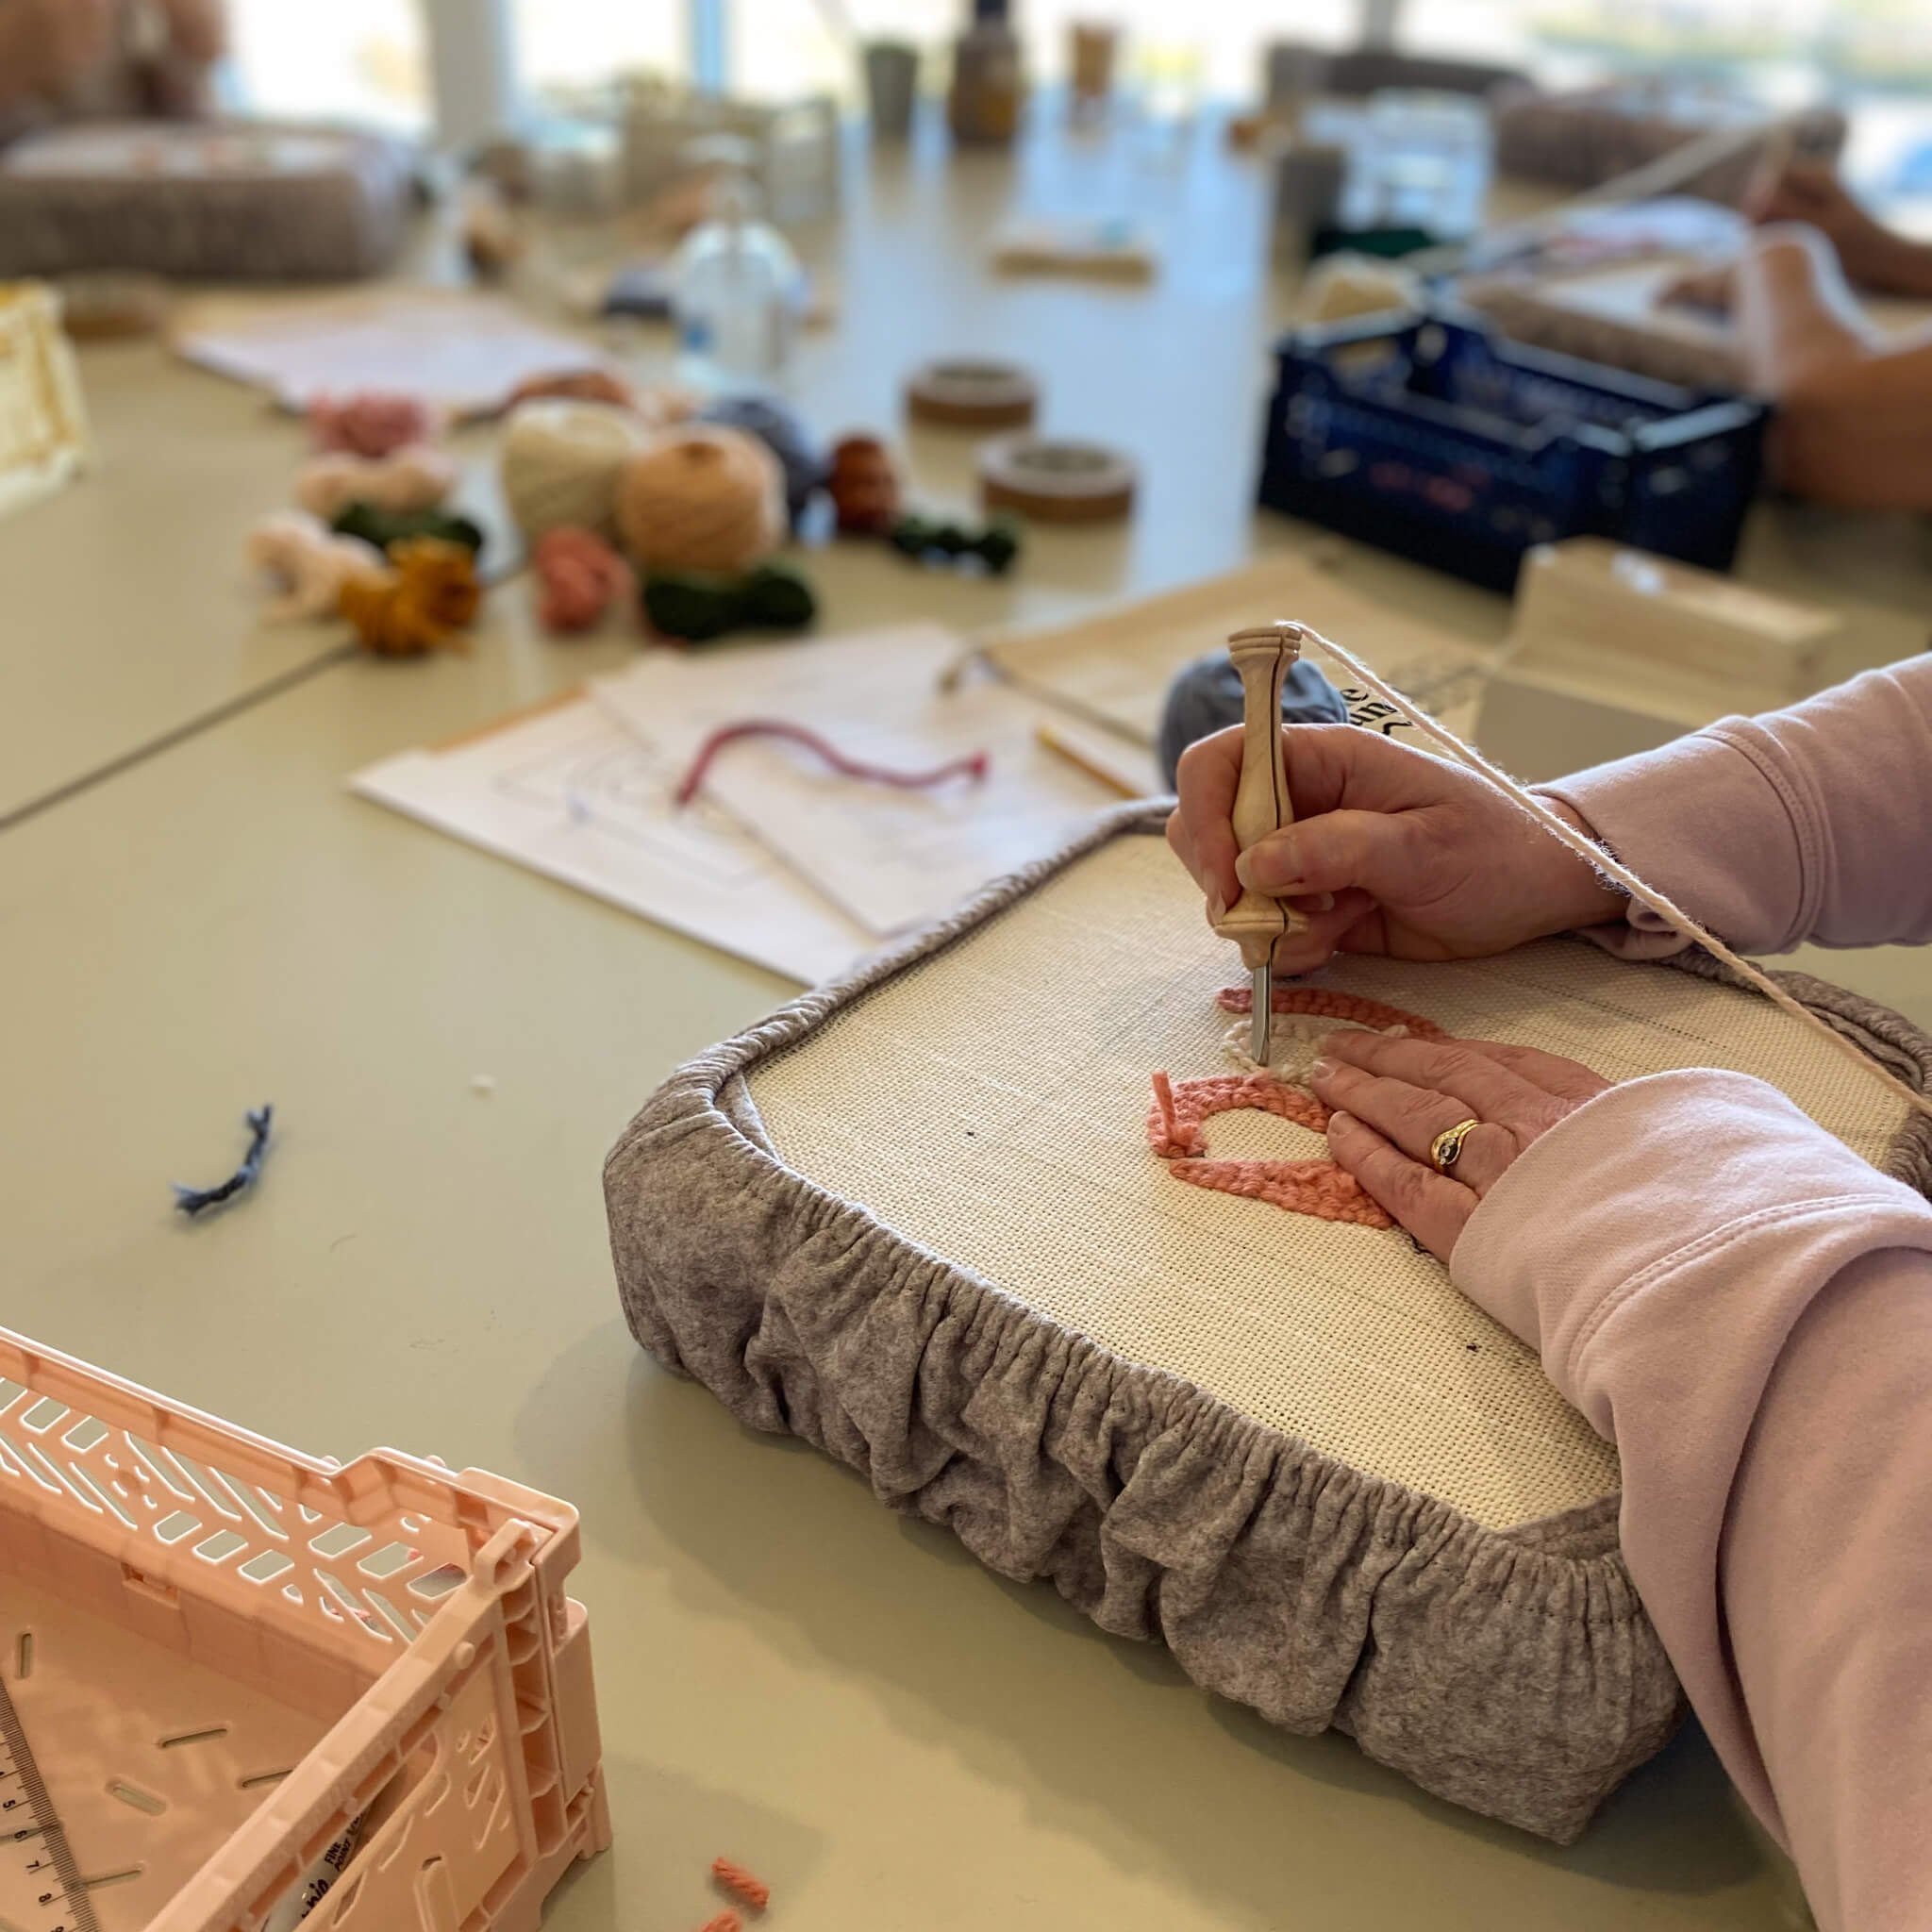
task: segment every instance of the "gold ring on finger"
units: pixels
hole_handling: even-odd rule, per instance
[[[1480,1123],[1474,1118],[1466,1119],[1438,1134],[1430,1143],[1429,1159],[1436,1171],[1447,1176],[1454,1169],[1468,1136]]]

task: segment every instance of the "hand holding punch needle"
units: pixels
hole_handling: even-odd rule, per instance
[[[1299,625],[1279,619],[1273,624],[1236,631],[1228,640],[1229,655],[1241,680],[1243,694],[1242,760],[1231,822],[1241,853],[1294,820],[1287,775],[1281,717],[1283,685],[1289,667],[1298,659],[1304,632]],[[1245,887],[1240,898],[1214,924],[1216,934],[1239,943],[1254,990],[1249,1057],[1264,1065],[1268,1062],[1274,948],[1280,936],[1306,929],[1307,920],[1290,905]]]

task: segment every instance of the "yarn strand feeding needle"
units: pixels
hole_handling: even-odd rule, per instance
[[[1270,625],[1239,630],[1228,639],[1229,655],[1241,680],[1243,694],[1242,760],[1231,823],[1241,853],[1294,820],[1287,775],[1281,717],[1282,691],[1288,668],[1298,659],[1304,632],[1299,625],[1281,619]],[[1263,1066],[1268,1061],[1274,948],[1281,935],[1305,929],[1306,919],[1290,905],[1244,887],[1240,898],[1214,924],[1215,933],[1239,944],[1254,988],[1249,1055]]]

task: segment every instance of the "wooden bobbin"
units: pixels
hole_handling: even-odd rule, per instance
[[[1040,522],[1078,524],[1112,521],[1125,517],[1132,508],[1137,482],[1136,467],[1125,455],[1101,444],[1043,439],[1024,435],[1000,439],[981,451],[979,466],[983,503],[988,509],[1009,508]]]
[[[1020,365],[988,360],[945,358],[921,366],[908,380],[906,397],[908,416],[924,422],[987,430],[1025,426],[1033,422],[1038,405],[1038,386],[1032,375]]]

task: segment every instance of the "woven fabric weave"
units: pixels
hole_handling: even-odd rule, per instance
[[[948,1525],[989,1565],[1012,1577],[1044,1577],[1109,1632],[1164,1640],[1195,1680],[1303,1731],[1334,1724],[1438,1794],[1562,1841],[1576,1837],[1607,1792],[1668,1737],[1681,1707],[1675,1681],[1615,1550],[1616,1459],[1553,1391],[1530,1355],[1467,1304],[1400,1232],[1325,1223],[1173,1183],[1143,1139],[1148,1073],[1217,1070],[1228,962],[1143,808],[1125,808],[1064,854],[991,890],[955,917],[685,1067],[647,1105],[612,1152],[605,1176],[618,1280],[633,1333],[667,1365],[700,1377],[748,1424],[797,1434],[865,1474],[882,1501]],[[1697,968],[1625,964],[1569,941],[1464,967],[1342,961],[1333,982],[1459,1032],[1522,1041],[1573,1056],[1612,1078],[1712,1063],[1764,1074],[1860,1155],[1924,1187],[1927,1126],[1788,1014]],[[1798,994],[1922,1091],[1932,1082],[1932,1041],[1883,1009],[1807,980]],[[1210,1124],[1218,1155],[1319,1151],[1317,1140],[1277,1118],[1229,1114]]]
[[[862,1204],[894,1231],[971,1269],[1037,1312],[1134,1361],[1181,1376],[1249,1416],[1370,1473],[1437,1497],[1489,1527],[1504,1528],[1588,1504],[1618,1490],[1616,1456],[1550,1385],[1534,1355],[1456,1291],[1441,1265],[1399,1232],[1287,1219],[1267,1205],[1175,1187],[1144,1143],[1148,1073],[1217,1074],[1231,949],[1201,923],[1197,892],[1159,841],[1124,838],[1043,886],[992,926],[836,1014],[808,1040],[749,1074],[749,1092],[779,1159],[829,1192]],[[1319,981],[1427,1015],[1453,1034],[1528,1043],[1584,1061],[1613,1081],[1692,1064],[1724,1066],[1771,1078],[1832,1132],[1873,1159],[1899,1130],[1904,1110],[1760,998],[1674,972],[1636,970],[1577,941],[1550,941],[1499,959],[1449,965],[1340,960]],[[1317,1158],[1327,1151],[1320,1135],[1248,1111],[1209,1124],[1210,1154],[1224,1158]]]

